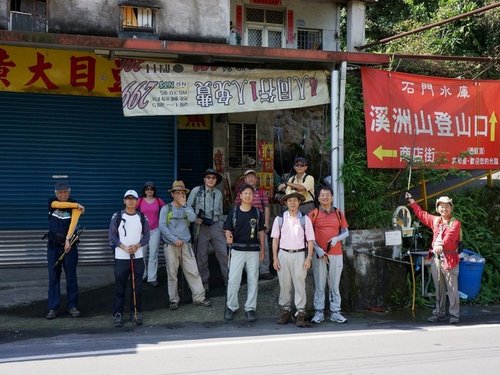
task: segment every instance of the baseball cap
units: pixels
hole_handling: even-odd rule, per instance
[[[134,190],[127,190],[124,195],[124,199],[125,198],[129,196],[131,196],[135,198],[136,199],[138,199],[138,193]]]

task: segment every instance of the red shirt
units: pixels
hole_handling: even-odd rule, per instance
[[[324,209],[320,208],[312,210],[308,215],[313,224],[314,231],[317,244],[326,252],[327,248],[327,243],[331,238],[339,235],[341,228],[347,228],[348,225],[344,216],[341,211],[332,207],[332,208],[328,214]],[[342,244],[340,240],[337,244],[329,249],[328,255],[342,255]]]
[[[410,206],[418,219],[425,225],[432,229],[433,233],[432,245],[435,242],[440,232],[443,240],[443,251],[445,259],[445,264],[442,266],[446,269],[451,269],[459,264],[459,257],[457,250],[460,240],[461,222],[453,218],[452,218],[448,224],[443,224],[443,219],[439,216],[432,215],[425,211],[415,202],[410,205]]]

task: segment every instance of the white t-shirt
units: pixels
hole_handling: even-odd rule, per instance
[[[142,237],[142,230],[141,217],[139,213],[131,215],[124,211],[122,215],[122,218],[118,226],[118,230],[119,238],[121,243],[127,246],[133,245],[139,243]],[[118,247],[115,247],[115,259],[130,259],[130,254]],[[143,258],[143,247],[140,247],[135,254],[135,258]]]

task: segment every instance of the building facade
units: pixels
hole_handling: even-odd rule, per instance
[[[352,52],[355,46],[364,43],[364,1],[248,0],[175,1],[171,0],[8,0],[0,3],[0,107],[2,131],[0,169],[3,179],[0,189],[0,237],[9,239],[7,245],[0,245],[0,266],[42,264],[45,260],[44,242],[39,240],[46,228],[46,203],[56,181],[64,179],[71,184],[74,197],[86,205],[87,211],[80,221],[93,234],[82,241],[81,261],[97,262],[110,257],[105,238],[110,216],[122,206],[122,192],[128,189],[141,190],[144,182],[150,180],[157,184],[161,197],[168,198],[167,190],[174,179],[183,179],[190,188],[201,182],[201,171],[221,163],[226,179],[226,194],[246,168],[256,169],[271,196],[278,148],[274,141],[276,134],[290,133],[287,129],[296,120],[299,128],[323,128],[328,118],[326,106],[300,109],[197,115],[124,117],[122,107],[120,72],[143,60],[166,61],[198,65],[219,65],[267,69],[332,69],[341,61],[381,63],[386,59]],[[343,6],[347,11],[347,40],[340,41],[340,13]],[[349,49],[345,52],[340,51],[341,43]]]

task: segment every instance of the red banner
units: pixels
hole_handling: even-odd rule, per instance
[[[411,159],[416,164],[431,165],[435,168],[480,169],[500,169],[500,128],[497,117],[500,112],[500,81],[475,81],[424,76],[362,68],[362,76],[368,164],[368,168],[405,168]]]

